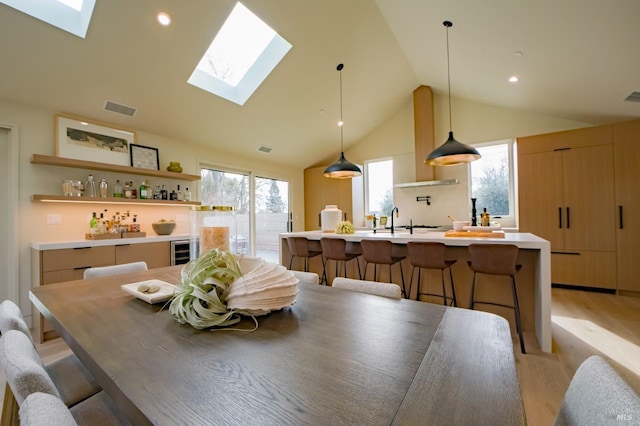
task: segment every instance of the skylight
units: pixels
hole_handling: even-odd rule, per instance
[[[293,46],[280,36],[270,27],[243,5],[238,2],[207,50],[189,79],[189,83],[204,90],[241,105],[250,97]]]
[[[28,0],[0,0],[0,2],[22,12],[82,38],[85,38],[91,19],[96,0],[42,0],[38,1]]]

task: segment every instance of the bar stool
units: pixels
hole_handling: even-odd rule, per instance
[[[517,294],[515,275],[521,269],[522,265],[516,263],[519,250],[517,246],[509,244],[470,244],[468,247],[470,258],[468,264],[473,273],[473,277],[469,307],[473,310],[476,303],[495,305],[514,309],[516,322],[516,327],[519,335],[521,351],[524,355],[526,353],[522,330],[520,311]],[[511,277],[513,299],[514,303],[513,306],[487,301],[479,301],[475,300],[475,294],[476,274],[478,273],[493,275],[502,275]]]
[[[452,272],[451,266],[458,260],[445,260],[446,245],[442,243],[432,242],[408,242],[407,247],[409,261],[413,268],[409,288],[409,293],[408,297],[410,296],[413,284],[413,278],[416,267],[418,270],[418,284],[416,300],[419,300],[420,295],[424,295],[440,297],[443,299],[443,305],[447,306],[447,300],[451,301],[450,306],[457,306],[457,302]],[[421,269],[437,269],[441,271],[442,294],[432,293],[421,293]],[[444,269],[449,269],[452,297],[447,296],[444,273]]]
[[[295,257],[299,257],[304,259],[304,272],[308,272],[308,260],[313,257],[317,256],[322,255],[322,251],[310,250],[309,247],[309,240],[304,237],[287,237],[287,242],[289,250],[291,254],[289,268],[291,271],[292,264]]]
[[[353,252],[347,252],[346,248],[347,242],[341,238],[321,238],[320,243],[321,243],[323,259],[323,274],[322,281],[328,284],[328,276],[326,271],[326,267],[329,260],[334,260],[336,268],[335,277],[339,276],[339,267],[341,260],[343,263],[343,277],[346,278],[347,262],[355,259],[358,267],[358,279],[361,279],[360,262],[356,259],[361,255],[361,251]]]
[[[392,275],[391,266],[405,259],[405,256],[392,256],[392,252],[393,244],[387,240],[379,240],[361,239],[362,254],[365,264],[364,279],[366,279],[367,268],[370,262],[374,264],[374,281],[377,281],[377,265],[388,265],[389,269],[389,282],[392,283]],[[402,267],[402,263],[399,263],[402,283],[402,292],[405,298],[407,296]]]

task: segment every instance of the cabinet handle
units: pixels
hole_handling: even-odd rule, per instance
[[[318,226],[320,227],[322,226],[321,221],[321,213],[319,213],[318,216]]]
[[[132,245],[130,244],[116,244],[116,247],[120,247]]]
[[[623,206],[619,205],[618,207],[619,211],[619,229],[623,229]]]
[[[343,214],[344,219],[343,217],[343,221],[347,221],[347,214],[345,211]]]
[[[562,252],[552,251],[550,252],[551,254],[566,255],[578,256],[581,254],[578,252]]]
[[[563,226],[562,223],[562,208],[560,207],[559,206],[558,211],[559,217],[558,215],[559,223],[559,227],[561,230]]]
[[[570,208],[568,207],[566,207],[566,216],[567,216],[566,220],[567,224],[566,228],[569,229],[570,227]]]
[[[91,266],[84,266],[82,267],[76,267],[72,269],[74,270],[83,270],[91,268]]]
[[[90,247],[74,247],[73,250],[80,250],[89,249],[92,247],[88,246]]]

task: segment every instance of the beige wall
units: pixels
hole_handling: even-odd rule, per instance
[[[509,139],[514,139],[518,137],[590,126],[591,124],[561,119],[490,106],[461,99],[452,98],[452,126],[457,140],[471,145],[486,142]],[[398,223],[406,225],[412,217],[414,224],[449,225],[448,215],[458,218],[467,218],[470,214],[470,206],[468,186],[468,165],[453,166],[437,168],[436,179],[446,179],[457,178],[461,183],[457,185],[408,188],[394,188],[394,201],[400,212]],[[415,182],[413,114],[413,106],[411,101],[396,114],[357,144],[349,148],[345,154],[350,161],[361,164],[368,160],[389,157],[394,157],[394,183]],[[435,138],[437,147],[447,139],[449,128],[449,118],[447,97],[434,94]],[[416,202],[416,196],[430,195],[432,199],[431,205]]]
[[[178,218],[176,234],[189,232],[188,223],[189,211],[187,207],[132,206],[116,205],[47,203],[31,202],[31,194],[61,194],[61,180],[72,179],[85,181],[88,174],[92,173],[97,180],[105,178],[112,186],[116,179],[123,179],[122,175],[76,169],[30,164],[31,154],[55,155],[54,116],[56,112],[0,101],[0,123],[15,125],[19,129],[18,200],[17,217],[18,226],[20,305],[24,312],[29,312],[28,291],[31,286],[30,264],[31,260],[30,242],[45,242],[83,239],[88,229],[88,221],[92,212],[108,209],[110,214],[127,210],[139,215],[143,230],[154,236],[150,223],[162,218]],[[143,132],[137,132],[137,144],[158,147],[161,167],[165,169],[170,161],[180,161],[185,173],[199,174],[199,164],[203,163],[253,172],[261,176],[288,180],[290,184],[293,217],[296,230],[304,230],[303,170],[290,168],[229,154],[202,146]],[[149,178],[151,185],[162,184],[174,187],[179,183],[183,189],[186,182]],[[48,214],[60,214],[63,222],[59,225],[46,224]],[[198,199],[198,182],[194,182],[192,189],[194,199]],[[131,176],[135,184],[139,185],[142,176]]]

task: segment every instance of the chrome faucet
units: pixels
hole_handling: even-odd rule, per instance
[[[398,208],[394,206],[391,212],[391,234],[394,234],[394,216],[393,214],[395,210],[396,216],[397,217],[399,217],[399,212]]]

